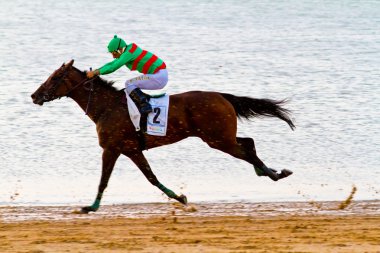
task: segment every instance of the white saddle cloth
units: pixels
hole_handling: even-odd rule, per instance
[[[147,125],[147,134],[151,135],[162,136],[166,135],[168,119],[169,101],[169,95],[165,94],[165,96],[158,98],[151,98],[149,102],[151,104],[153,111],[148,114]],[[140,121],[141,115],[137,107],[133,101],[128,94],[126,94],[128,106],[128,110],[132,121],[135,127],[136,131],[140,131]]]

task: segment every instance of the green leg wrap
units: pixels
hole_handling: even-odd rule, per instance
[[[170,198],[176,198],[178,197],[177,194],[176,194],[171,190],[167,188],[163,185],[160,183],[156,186],[161,190]]]
[[[259,176],[264,176],[264,172],[263,169],[260,168],[256,166],[254,166],[255,171],[258,177]]]
[[[102,193],[99,193],[96,198],[96,199],[92,205],[91,206],[92,209],[97,210],[99,209],[102,196]]]

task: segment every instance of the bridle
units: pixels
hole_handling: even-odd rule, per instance
[[[59,81],[58,81],[51,87],[47,93],[43,95],[43,98],[44,102],[52,101],[52,100],[66,96],[67,97],[69,96],[71,92],[78,88],[78,87],[86,84],[91,82],[91,86],[89,88],[87,87],[84,88],[89,91],[89,95],[88,100],[85,112],[87,116],[88,112],[89,106],[91,100],[92,94],[94,90],[94,82],[93,82],[96,78],[97,76],[93,78],[90,79],[86,77],[83,81],[70,88],[68,88],[65,78],[66,78],[68,72],[66,69],[65,71]],[[57,89],[61,86],[62,82],[63,82],[68,90],[65,95],[59,96],[54,95]]]
[[[64,83],[64,80],[67,74],[67,72],[66,70],[58,82],[55,83],[54,86],[49,89],[47,93],[43,95],[43,100],[44,102],[48,102],[58,98],[59,99],[63,96],[58,96],[54,95],[56,91],[60,86],[63,81]]]

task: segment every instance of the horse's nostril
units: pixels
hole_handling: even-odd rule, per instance
[[[36,97],[35,94],[32,94],[31,97],[33,99],[37,98]]]

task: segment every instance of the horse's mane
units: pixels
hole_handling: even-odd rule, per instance
[[[94,82],[98,85],[105,87],[107,89],[112,90],[118,92],[120,91],[115,87],[113,86],[115,82],[113,81],[109,81],[104,79],[99,76],[95,78],[94,77]],[[86,75],[85,71],[82,71],[73,66],[72,65],[73,69],[74,69],[79,72],[83,75],[86,76]]]

